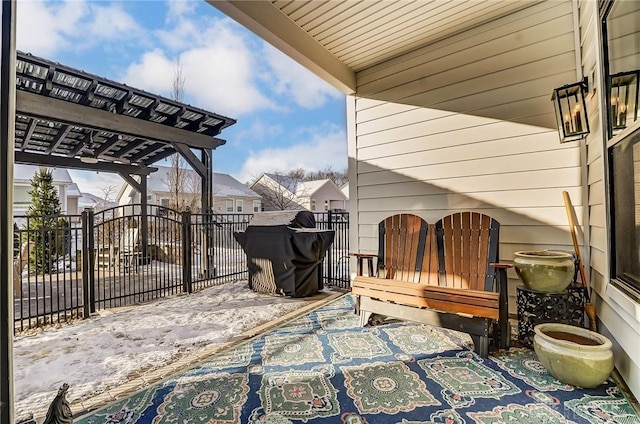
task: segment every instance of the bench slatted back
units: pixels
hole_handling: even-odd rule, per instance
[[[437,256],[435,248],[435,241],[434,232],[424,220],[416,215],[406,214],[397,214],[389,217],[379,223],[378,274],[380,278],[393,279],[402,281],[427,283],[431,272],[435,273]]]
[[[500,225],[496,220],[486,215],[474,212],[463,212],[449,215],[436,222],[435,227],[438,249],[438,263],[439,285],[447,287],[491,291],[498,290],[494,286],[495,269],[489,266],[492,263],[498,262],[499,229]]]

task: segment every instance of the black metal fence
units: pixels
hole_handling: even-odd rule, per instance
[[[146,213],[142,213],[141,205],[125,205],[97,212],[87,210],[80,215],[47,217],[16,217],[14,228],[14,269],[13,278],[15,327],[18,331],[89,315],[97,310],[135,304],[181,292],[189,293],[206,287],[237,280],[248,279],[245,254],[233,236],[234,232],[245,230],[253,214],[191,214],[153,205],[147,207]],[[347,213],[327,212],[315,214],[318,229],[335,229],[336,237],[323,262],[323,281],[325,286],[346,289],[350,287],[348,254],[349,222]]]
[[[346,212],[337,212],[330,211],[322,213],[314,213],[316,221],[316,227],[319,229],[329,229],[335,231],[335,235],[334,242],[325,257],[323,264],[323,277],[325,286],[335,287],[346,290],[350,288],[349,259],[349,214]]]

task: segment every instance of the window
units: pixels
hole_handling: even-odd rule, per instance
[[[236,212],[241,213],[243,212],[243,200],[239,199],[237,199],[236,202]]]
[[[234,209],[234,203],[233,199],[227,199],[226,202],[226,212],[229,213],[233,213]]]
[[[253,203],[253,212],[256,213],[261,211],[261,202],[258,200],[254,200]]]
[[[169,207],[169,199],[165,198],[164,198],[162,199],[161,200],[161,206],[165,207]]]
[[[603,33],[606,38],[605,59],[605,68],[608,94],[607,99],[608,131],[610,138],[638,121],[638,78],[640,74],[640,56],[637,48],[640,35],[640,2],[618,0],[611,6],[603,23]]]
[[[311,199],[311,205],[310,209],[311,211],[315,211],[316,209],[316,201],[315,199]]]
[[[637,110],[638,77],[640,73],[640,55],[637,48],[637,40],[640,36],[640,2],[617,1],[606,3],[603,22],[603,33],[606,43],[603,54],[607,87],[607,131],[609,138],[607,154],[608,173],[609,177],[608,186],[609,209],[611,222],[611,234],[610,249],[611,253],[610,270],[612,283],[640,302],[640,122]]]
[[[613,276],[636,289],[640,294],[640,128],[634,134],[615,144],[610,150],[610,162],[611,204],[613,225],[613,245],[615,256],[613,263]]]

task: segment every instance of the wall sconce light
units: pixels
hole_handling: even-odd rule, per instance
[[[624,129],[630,124],[638,118],[638,82],[640,78],[640,70],[624,72],[610,76],[610,109],[609,116],[611,127],[615,130]]]
[[[585,94],[588,90],[588,81],[586,76],[583,81],[576,82],[553,90],[552,99],[554,105],[557,124],[559,130],[560,142],[565,142],[572,141],[584,138],[590,132],[586,109]]]

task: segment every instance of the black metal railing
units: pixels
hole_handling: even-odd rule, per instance
[[[87,210],[80,215],[41,217],[16,217],[14,229],[14,292],[15,330],[20,331],[34,327],[88,316],[97,310],[136,304],[182,292],[190,293],[210,286],[248,278],[245,254],[233,236],[234,232],[245,231],[253,214],[196,214],[181,212],[155,205],[148,205],[144,214],[141,205],[126,205],[95,212]],[[335,239],[323,262],[323,282],[325,286],[346,289],[350,288],[348,255],[349,229],[348,214],[336,212],[315,213],[317,228],[335,230]]]
[[[349,216],[348,212],[339,212],[330,211],[326,212],[314,213],[317,228],[335,230],[334,242],[327,252],[323,265],[323,281],[325,286],[334,287],[342,289],[350,289],[349,260]]]
[[[61,322],[83,315],[82,288],[82,217],[77,215],[56,216],[15,216],[14,225],[13,277],[14,311],[14,319],[17,331],[53,323]]]

